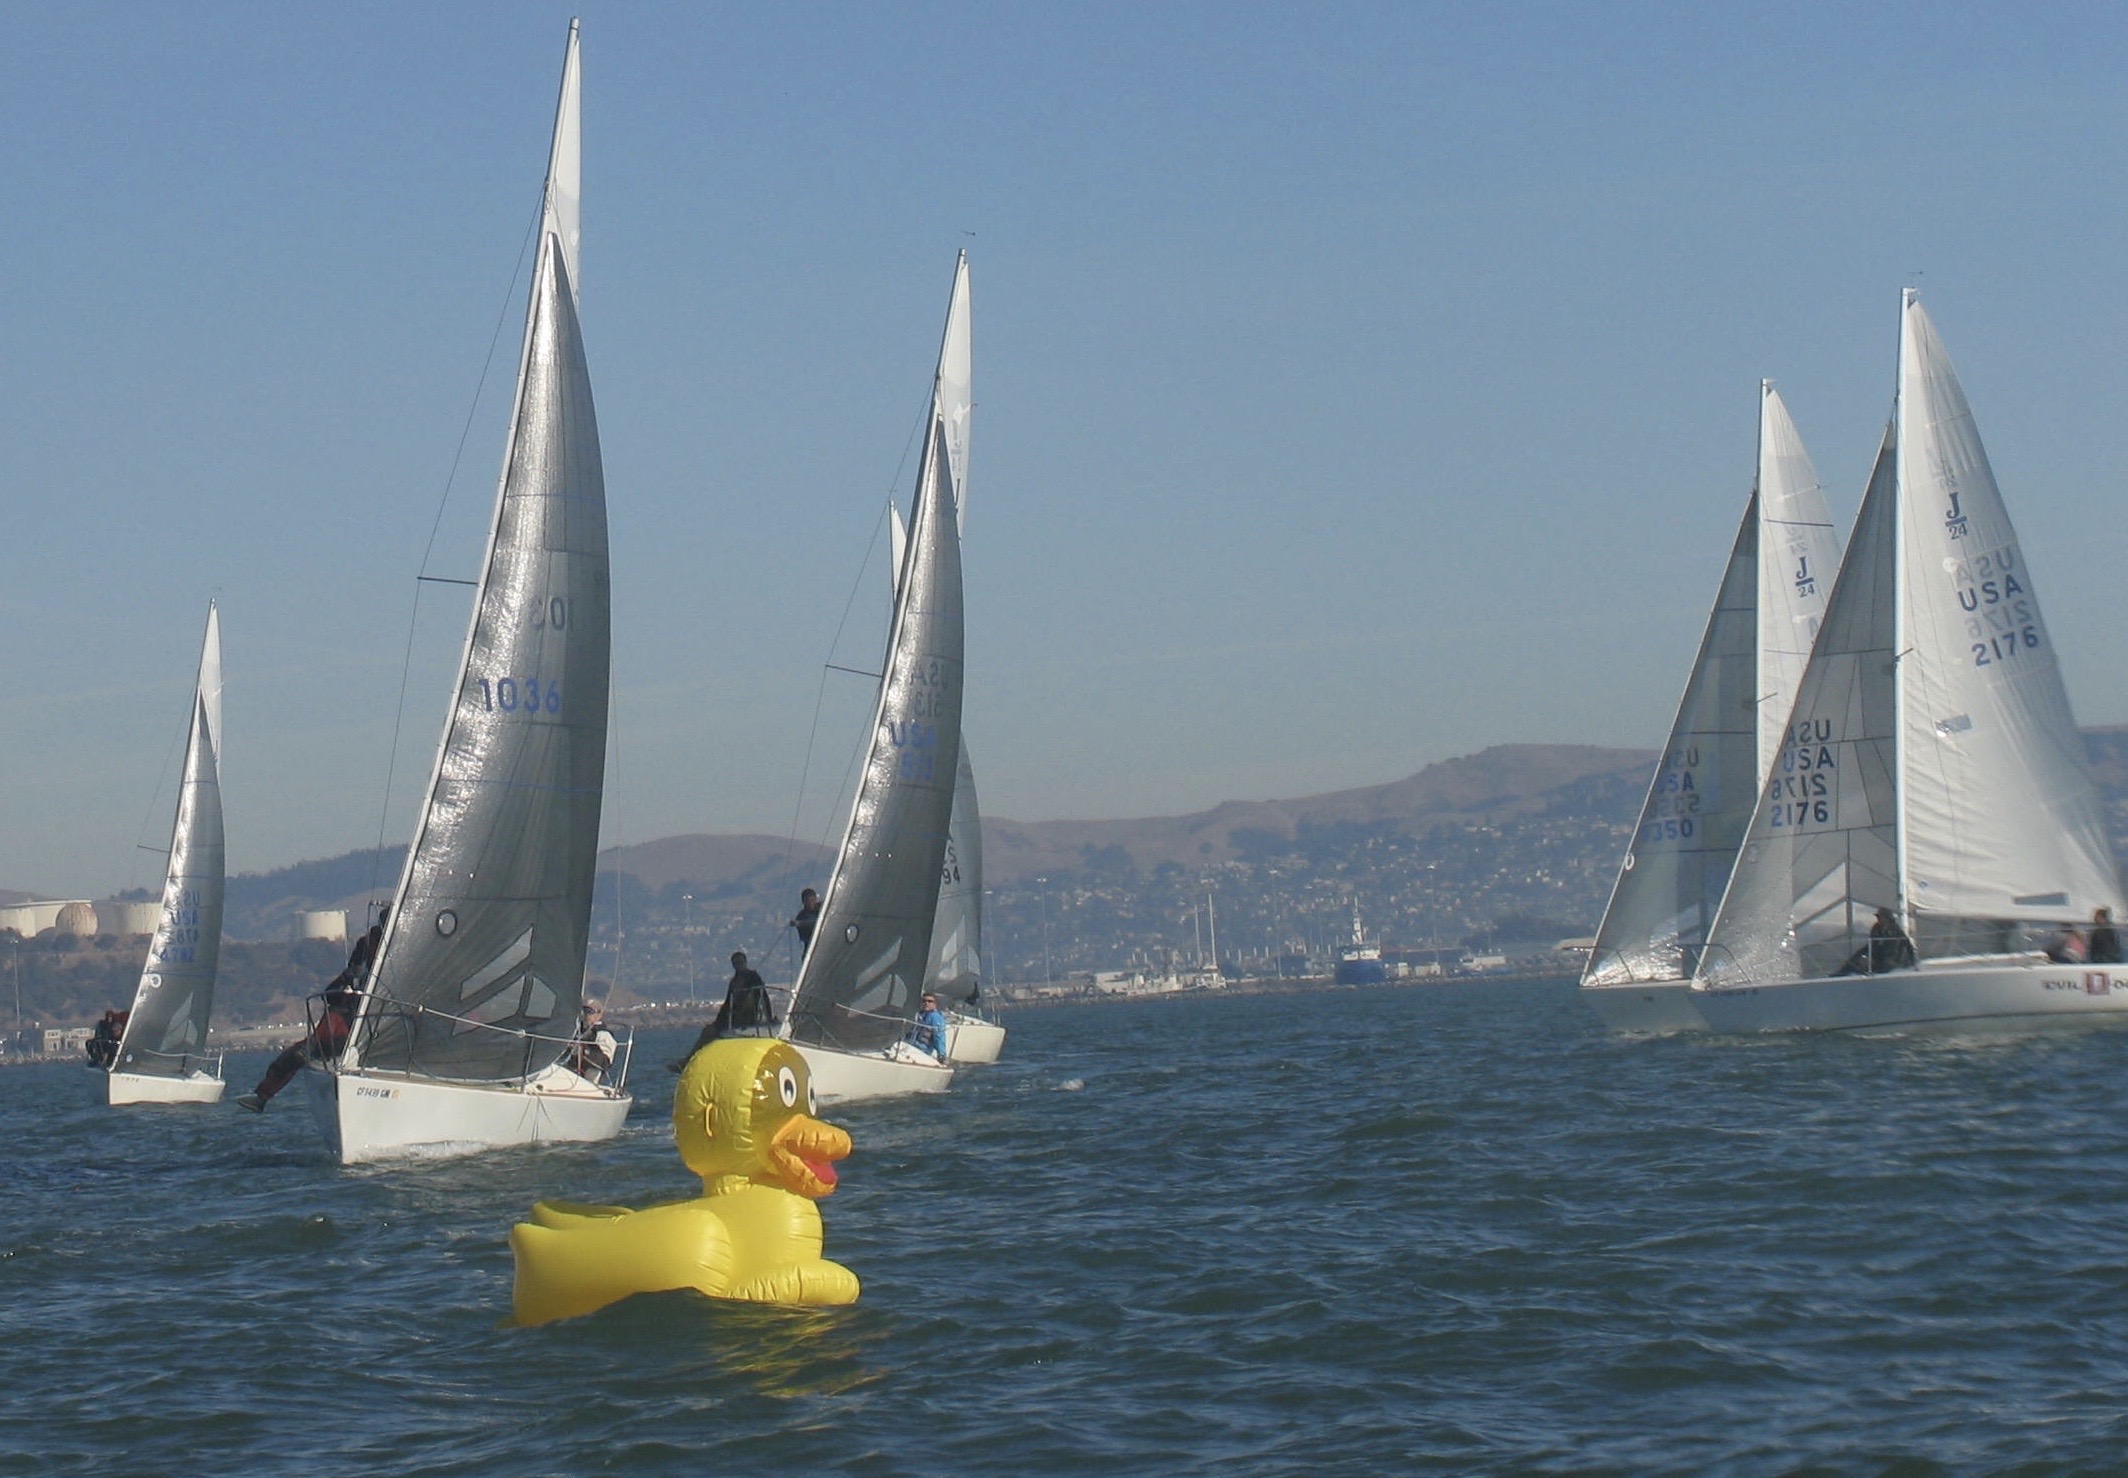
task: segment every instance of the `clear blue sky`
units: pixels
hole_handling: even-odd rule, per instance
[[[2106,6],[585,6],[584,308],[611,498],[618,720],[607,838],[789,827],[829,639],[856,589],[840,659],[862,666],[881,638],[884,569],[859,570],[926,390],[955,249],[973,257],[977,402],[968,537],[969,733],[990,812],[1027,818],[1145,814],[1382,781],[1498,741],[1659,742],[1750,482],[1758,377],[1780,382],[1845,522],[1890,403],[1898,288],[1917,281],[1965,379],[2087,722],[2128,720],[2117,510],[2128,469],[2122,261],[2128,11]],[[8,12],[7,203],[0,219],[0,886],[88,892],[153,879],[170,774],[205,599],[224,602],[230,859],[250,870],[369,843],[379,833],[416,569],[462,427],[476,413],[429,569],[474,575],[499,455],[518,304],[477,412],[473,394],[538,195],[567,5],[22,6]],[[409,831],[464,627],[462,593],[425,595],[386,832]],[[832,679],[802,829],[817,836],[866,717],[862,683]]]

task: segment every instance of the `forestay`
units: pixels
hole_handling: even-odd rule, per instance
[[[1830,974],[1867,936],[1876,909],[1897,904],[1894,681],[1896,488],[1894,431],[1888,427],[1783,739],[1710,935],[1703,973],[1722,982]]]
[[[967,746],[964,739],[959,755],[947,847],[942,869],[926,985],[948,1003],[967,1002],[977,994],[982,972],[982,851],[980,813]]]
[[[222,682],[218,612],[210,603],[194,698],[162,900],[162,909],[114,1063],[115,1071],[152,1076],[181,1076],[189,1071],[188,1059],[204,1047],[218,967],[225,882],[225,842],[219,771],[222,725]]]
[[[463,1081],[515,1080],[559,1060],[581,996],[606,751],[610,651],[607,523],[600,448],[570,269],[576,243],[575,38],[573,29],[510,436],[488,552],[454,701],[355,1044],[359,1065]]]
[[[859,1051],[884,1047],[901,1036],[928,963],[959,763],[963,649],[962,592],[957,502],[945,375],[955,343],[966,343],[967,273],[965,257],[957,264],[953,298],[930,411],[914,506],[869,749],[818,926],[794,988],[790,1033],[802,1042]]]
[[[1927,315],[1910,290],[1903,304],[1898,411],[1902,601],[1902,686],[1906,877],[1919,947],[1971,948],[1989,941],[1967,921],[2088,919],[2095,906],[2120,907],[2120,889],[2101,809],[2033,582],[1958,379]]]

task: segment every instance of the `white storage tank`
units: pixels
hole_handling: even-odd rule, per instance
[[[92,937],[98,933],[99,923],[97,912],[92,904],[85,900],[69,901],[59,910],[53,927],[59,934],[80,937]]]
[[[345,910],[310,910],[298,913],[294,927],[294,940],[299,943],[312,940],[343,943],[347,937],[347,919]]]
[[[162,909],[159,902],[107,900],[94,905],[101,932],[127,936],[150,936],[161,925]]]
[[[31,938],[56,925],[61,910],[68,906],[69,900],[47,900],[29,902],[0,909],[0,929],[12,929],[26,938]]]

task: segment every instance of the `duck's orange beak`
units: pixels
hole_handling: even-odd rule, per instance
[[[803,1114],[793,1114],[771,1137],[766,1156],[771,1176],[792,1192],[810,1199],[820,1199],[832,1193],[839,1179],[832,1163],[848,1156],[854,1147],[848,1134],[840,1128]]]

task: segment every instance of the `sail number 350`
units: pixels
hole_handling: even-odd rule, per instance
[[[484,711],[497,711],[535,715],[543,711],[549,714],[559,714],[564,704],[559,682],[543,682],[537,677],[523,678],[502,677],[492,680],[485,678],[476,679],[482,694]]]

